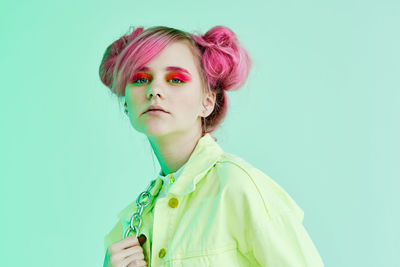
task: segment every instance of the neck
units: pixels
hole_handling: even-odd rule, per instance
[[[160,165],[163,175],[175,172],[182,166],[187,162],[195,148],[199,140],[202,136],[200,131],[195,127],[192,127],[192,129],[186,132],[176,132],[172,134],[161,136],[148,136],[148,139]]]

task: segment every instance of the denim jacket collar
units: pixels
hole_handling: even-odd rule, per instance
[[[194,191],[198,182],[199,182],[217,161],[224,152],[209,133],[207,133],[200,138],[195,148],[184,167],[179,177],[171,187],[168,192],[177,196],[182,196]],[[131,216],[137,209],[136,200],[135,200],[118,213],[118,216],[122,221],[129,222]],[[163,181],[160,177],[158,177],[154,186],[149,192],[156,196],[161,189]],[[151,210],[154,205],[154,198],[151,204],[144,209],[144,214]]]
[[[217,161],[224,152],[220,146],[216,142],[209,133],[200,138],[194,150],[188,160],[185,167],[177,180],[170,189],[170,193],[178,196],[182,196],[190,193],[194,191],[197,183],[201,181],[201,180],[205,175]]]

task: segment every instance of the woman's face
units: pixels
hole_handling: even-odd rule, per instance
[[[195,64],[195,59],[187,44],[183,42],[174,42],[170,44],[158,55],[141,70],[135,73],[132,78],[126,85],[125,92],[129,118],[133,127],[138,131],[150,136],[161,136],[173,133],[182,133],[188,131],[194,127],[201,127],[201,117],[206,117],[211,113],[214,107],[215,99],[215,93],[209,93],[204,96],[200,75]],[[166,112],[158,112],[157,114],[143,113],[150,105],[157,105],[162,107]]]

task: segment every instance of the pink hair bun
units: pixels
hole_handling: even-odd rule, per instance
[[[203,52],[202,63],[204,69],[209,81],[211,87],[217,90],[226,90],[226,91],[239,89],[246,81],[251,68],[252,63],[247,52],[240,44],[235,34],[228,28],[224,26],[215,26],[202,36],[200,35],[192,35],[192,37],[200,47]]]

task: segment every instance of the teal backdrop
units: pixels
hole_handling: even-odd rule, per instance
[[[400,2],[387,0],[283,1],[93,1],[5,1],[0,4],[1,54],[0,66],[1,84],[1,148],[0,189],[1,221],[1,266],[86,266],[103,266],[103,238],[117,221],[117,213],[137,196],[158,173],[159,165],[145,136],[134,131],[116,100],[99,79],[98,68],[106,47],[133,26],[168,26],[190,31],[197,30],[204,33],[215,25],[225,25],[235,32],[253,60],[253,67],[246,83],[239,91],[228,93],[230,108],[226,119],[215,135],[224,151],[240,156],[267,174],[286,190],[305,212],[304,224],[327,266],[398,266],[399,237],[400,137],[400,51]]]

